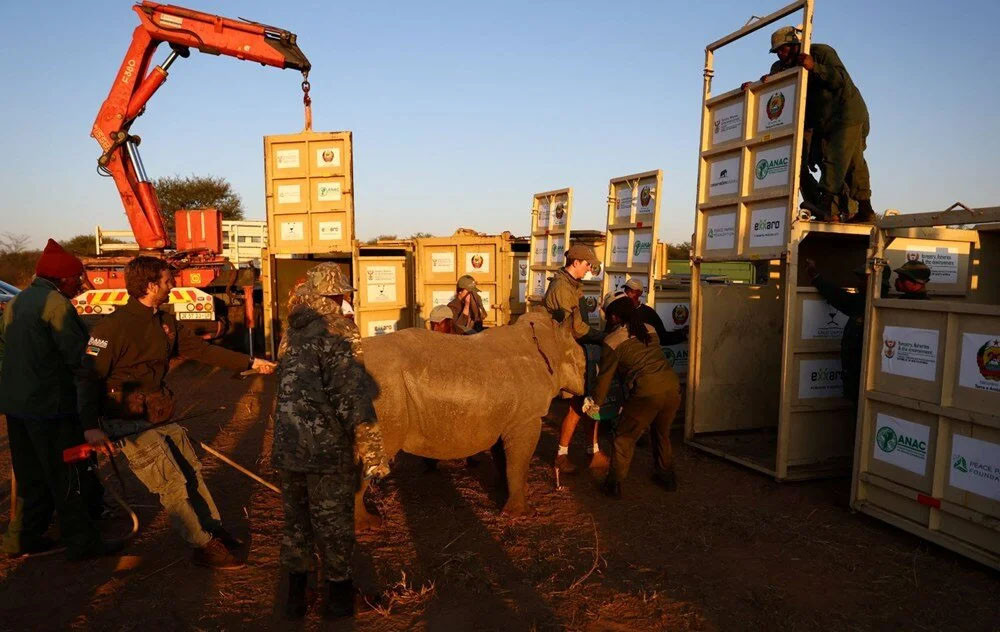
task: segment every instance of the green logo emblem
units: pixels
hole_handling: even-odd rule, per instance
[[[710,239],[714,237],[714,229],[711,229],[711,227],[708,231],[708,236]]]
[[[967,462],[964,457],[959,455],[955,460],[953,464],[953,468],[963,473],[968,473],[968,466]]]
[[[892,428],[885,426],[877,430],[876,439],[879,448],[884,452],[891,452],[895,450],[898,442],[896,433]]]
[[[761,179],[765,178],[768,172],[768,164],[767,160],[761,159],[756,166],[756,175],[757,179]]]

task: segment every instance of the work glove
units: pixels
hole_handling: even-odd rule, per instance
[[[600,407],[596,405],[592,397],[587,396],[584,400],[581,408],[584,413],[593,419],[598,420],[600,413]]]

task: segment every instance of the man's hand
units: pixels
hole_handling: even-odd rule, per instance
[[[814,281],[819,275],[819,273],[814,260],[806,257],[805,262],[805,266],[803,271],[810,283]]]
[[[252,370],[265,375],[272,374],[276,370],[277,364],[267,360],[259,358],[254,358],[252,363],[251,370]]]
[[[84,431],[84,437],[87,443],[97,451],[109,457],[114,454],[115,448],[107,435],[100,429],[90,429]]]
[[[812,71],[815,64],[814,59],[810,54],[800,53],[797,57],[796,61],[798,65],[802,67],[808,71]]]

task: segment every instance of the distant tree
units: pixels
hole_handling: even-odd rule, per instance
[[[0,234],[0,255],[17,254],[25,251],[30,237],[24,234],[17,234],[5,231]]]
[[[391,234],[382,234],[368,240],[363,243],[366,245],[373,245],[379,242],[379,241],[396,240],[398,239],[397,235]]]
[[[186,209],[215,208],[220,211],[223,220],[244,220],[245,213],[240,196],[224,178],[212,176],[200,176],[192,175],[187,177],[175,176],[159,178],[154,182],[168,235],[174,235],[174,216],[176,211]]]
[[[434,236],[433,234],[426,232],[417,232],[412,235],[411,234],[411,239],[425,238]]]
[[[668,244],[667,251],[669,261],[678,259],[687,260],[689,259],[689,252],[691,248],[691,243],[688,241],[684,242]]]

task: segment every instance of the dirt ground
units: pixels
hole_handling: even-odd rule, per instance
[[[563,478],[564,488],[555,491],[549,463],[555,448],[555,426],[546,425],[529,475],[532,516],[511,521],[500,516],[496,477],[488,454],[472,469],[460,462],[442,463],[437,473],[425,473],[420,460],[401,454],[390,477],[378,485],[371,498],[386,521],[381,531],[361,535],[355,565],[361,585],[385,590],[387,606],[337,626],[326,626],[312,612],[303,624],[290,624],[279,618],[284,587],[278,556],[282,515],[278,496],[207,455],[203,456],[207,481],[231,531],[248,541],[248,568],[222,574],[192,566],[189,552],[170,528],[157,503],[126,470],[127,496],[139,514],[142,527],[122,556],[72,564],[58,556],[0,561],[0,630],[240,630],[245,629],[478,630],[1000,630],[1000,576],[978,564],[847,509],[848,480],[785,485],[681,445],[676,449],[680,491],[668,494],[650,482],[651,460],[648,447],[639,449],[622,501],[606,500],[589,472]],[[233,380],[226,372],[184,363],[174,370],[169,381],[193,414],[212,412],[184,421],[193,439],[204,441],[271,480],[269,411],[274,379]],[[128,522],[123,514],[103,525],[108,536],[126,532]],[[9,480],[0,476],[0,504],[9,507]],[[582,435],[570,450],[583,462]],[[3,448],[0,471],[9,473],[9,456]]]

